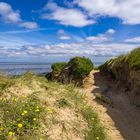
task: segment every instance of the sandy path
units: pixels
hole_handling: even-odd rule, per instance
[[[109,78],[101,76],[99,72],[97,71],[92,71],[85,81],[84,87],[84,91],[86,92],[90,99],[92,104],[96,111],[98,113],[101,120],[101,121],[106,129],[106,130],[109,135],[111,140],[140,140],[140,108],[136,107],[130,103],[128,98],[127,97],[124,93],[123,90],[116,88],[115,83]],[[99,93],[109,98],[111,101],[113,105],[113,107],[110,106],[106,104],[101,101],[97,100],[94,95],[95,93]]]

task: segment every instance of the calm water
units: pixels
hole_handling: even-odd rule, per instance
[[[28,62],[0,62],[0,73],[4,73],[12,75],[19,75],[26,72],[27,71],[31,71],[35,73],[44,73],[49,72],[51,71],[51,67],[52,63],[44,63]],[[94,63],[95,65],[96,66],[100,65],[103,62],[98,62]]]
[[[26,62],[28,63],[23,62],[19,63],[20,62],[0,62],[0,72],[12,75],[18,75],[26,72],[27,71],[32,71],[36,73],[42,73],[51,71],[51,63],[32,63]]]

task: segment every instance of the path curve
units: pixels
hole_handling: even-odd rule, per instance
[[[83,88],[89,98],[91,103],[98,114],[101,121],[101,122],[105,128],[110,138],[110,140],[140,140],[140,108],[137,107],[131,104],[123,89],[116,87],[116,85],[114,81],[108,77],[105,77],[101,75],[99,71],[92,71],[86,79],[85,79]],[[106,103],[104,103],[101,101],[96,99],[94,95],[96,94],[100,94],[106,97],[110,100],[112,104],[111,106]]]

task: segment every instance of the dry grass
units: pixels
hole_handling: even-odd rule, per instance
[[[25,73],[23,76],[11,78],[6,77],[2,78],[4,82],[5,86],[1,89],[0,104],[0,114],[1,112],[0,121],[0,139],[3,140],[7,139],[12,140],[40,140],[97,140],[106,140],[106,136],[102,127],[100,123],[97,115],[88,103],[88,101],[85,94],[80,92],[79,90],[72,85],[63,85],[59,83],[53,82],[48,82],[44,77],[40,77],[30,73]]]

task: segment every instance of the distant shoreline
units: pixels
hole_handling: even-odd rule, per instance
[[[13,76],[16,75],[21,75],[26,72],[30,71],[40,75],[40,74],[43,75],[41,74],[47,73],[51,71],[51,65],[54,63],[45,62],[47,63],[43,62],[42,63],[40,62],[41,63],[37,62],[0,62],[0,73],[4,73],[4,74]],[[97,66],[101,65],[104,62],[95,62],[94,65]]]

